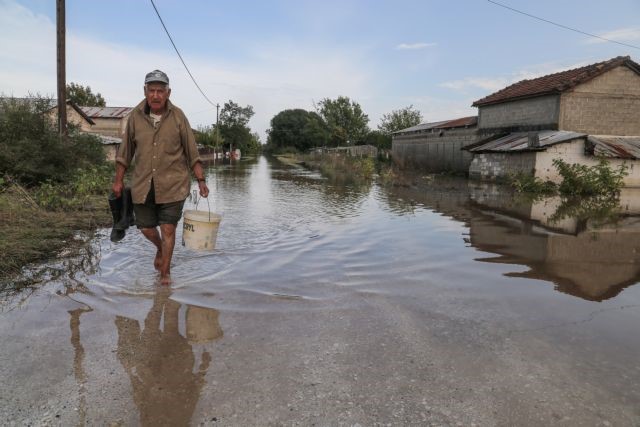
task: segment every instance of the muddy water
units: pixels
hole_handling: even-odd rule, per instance
[[[48,265],[50,278],[37,289],[3,296],[0,329],[0,378],[0,417],[7,422],[64,425],[314,425],[640,425],[640,232],[640,194],[630,190],[622,194],[622,217],[615,223],[557,215],[561,200],[520,201],[498,188],[460,180],[429,181],[418,176],[401,187],[331,182],[314,173],[262,158],[233,165],[213,166],[208,171],[212,210],[224,215],[215,252],[196,252],[177,246],[170,287],[159,286],[152,264],[154,250],[132,229],[120,244],[109,243],[107,230],[102,229],[84,255]]]

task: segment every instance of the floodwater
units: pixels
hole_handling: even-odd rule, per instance
[[[2,296],[0,308],[0,415],[3,424],[60,425],[545,425],[640,425],[640,285],[640,197],[640,192],[626,189],[621,198],[622,217],[613,222],[571,217],[558,199],[525,202],[497,187],[456,179],[410,178],[403,186],[330,182],[316,173],[264,158],[209,167],[210,209],[223,215],[215,252],[193,252],[177,244],[170,287],[159,286],[152,263],[155,250],[132,228],[117,245],[108,240],[109,230],[101,230],[84,252],[37,268],[44,280],[36,288]],[[209,209],[202,200],[197,209]]]

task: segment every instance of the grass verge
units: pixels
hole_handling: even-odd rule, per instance
[[[27,264],[53,257],[63,249],[83,243],[73,238],[78,231],[93,231],[97,227],[111,225],[111,218],[105,195],[97,195],[83,196],[83,209],[64,211],[41,207],[36,201],[34,191],[29,192],[17,184],[6,186],[0,194],[0,289],[15,287],[15,279]]]

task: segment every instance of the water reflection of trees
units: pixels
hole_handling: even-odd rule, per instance
[[[607,196],[597,196],[585,198],[563,198],[561,203],[553,214],[548,218],[551,224],[560,222],[568,218],[574,218],[580,224],[579,229],[585,229],[587,221],[596,227],[617,223],[622,215],[620,196],[616,194]]]
[[[189,424],[199,398],[211,360],[210,352],[203,350],[200,355],[200,362],[195,373],[196,360],[192,344],[211,341],[222,336],[222,331],[218,323],[218,312],[212,309],[187,305],[186,314],[187,338],[179,333],[179,316],[181,304],[169,298],[171,291],[167,289],[159,289],[154,296],[153,305],[146,317],[142,331],[138,321],[121,316],[116,317],[115,322],[118,333],[118,344],[117,357],[129,376],[133,390],[133,398],[140,412],[141,424],[146,426],[167,425],[185,425]]]

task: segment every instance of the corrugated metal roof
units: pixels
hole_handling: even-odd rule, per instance
[[[472,106],[478,106],[492,104],[517,99],[529,97],[563,92],[621,65],[627,66],[640,75],[640,65],[632,60],[627,56],[620,56],[612,59],[578,68],[543,76],[535,79],[525,80],[515,83],[494,93],[474,102]]]
[[[93,133],[87,132],[87,134],[96,136],[100,139],[102,144],[104,145],[108,145],[119,144],[123,141],[119,138]]]
[[[512,152],[535,151],[543,151],[549,146],[574,139],[585,137],[587,134],[567,131],[560,131],[546,130],[548,131],[528,132],[519,132],[506,135],[469,149],[469,151],[476,153],[487,152]],[[536,134],[540,144],[536,147],[529,146],[529,137]]]
[[[119,119],[127,116],[133,109],[132,107],[90,107],[84,106],[80,107],[84,112],[88,116],[92,118],[115,118]]]
[[[448,129],[462,127],[468,127],[477,125],[477,116],[467,116],[469,117],[457,118],[457,119],[425,123],[421,124],[408,128],[398,131],[392,133],[396,134],[400,134],[416,132],[421,132],[434,129]]]
[[[424,123],[404,129],[394,132],[393,131],[394,134],[403,133],[415,132],[429,130],[435,127],[440,124],[445,123],[447,122],[445,121],[440,121],[438,122],[434,122]]]
[[[612,158],[631,159],[640,159],[640,136],[622,136],[600,135],[590,135],[588,138],[588,151],[596,156]]]

